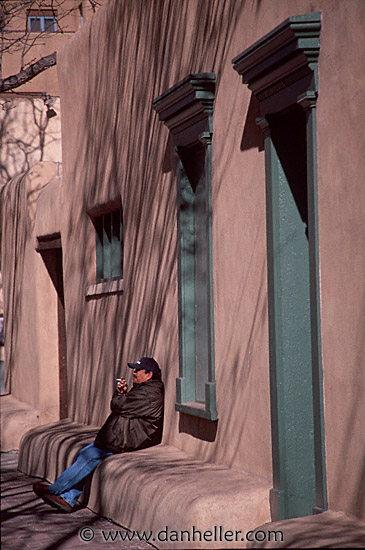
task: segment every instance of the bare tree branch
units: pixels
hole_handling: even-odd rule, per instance
[[[57,59],[56,51],[53,53],[43,57],[25,69],[22,70],[18,73],[9,77],[0,80],[0,93],[5,92],[20,86],[24,84],[36,76],[40,73],[53,66],[56,65]]]
[[[63,0],[0,0],[0,92],[8,91],[18,87],[27,82],[43,71],[56,64],[56,53],[48,55],[36,61],[31,55],[33,46],[45,46],[50,33],[49,29],[29,28],[28,17],[40,18],[46,14],[52,15],[57,24],[57,32],[62,34],[70,32],[67,18],[74,12],[79,11],[82,17],[84,5],[88,6],[87,10],[89,14],[95,13],[104,0],[81,0],[73,5]],[[13,54],[19,65],[19,72],[7,77],[2,71],[3,59]]]

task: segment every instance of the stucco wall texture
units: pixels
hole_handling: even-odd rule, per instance
[[[115,376],[127,374],[126,361],[151,354],[161,363],[167,388],[164,440],[200,458],[242,468],[262,477],[271,477],[269,393],[267,370],[268,358],[267,327],[264,168],[263,152],[243,143],[244,115],[251,98],[231,68],[231,58],[245,46],[237,33],[243,15],[241,3],[190,2],[112,3],[100,9],[97,17],[59,53],[59,77],[65,141],[63,150],[65,215],[67,219],[63,241],[65,254],[64,272],[65,292],[71,400],[71,411],[77,421],[99,423],[106,417]],[[218,425],[175,412],[175,380],[178,375],[178,303],[176,261],[176,202],[175,161],[167,131],[151,108],[152,100],[188,74],[213,70],[217,73],[218,87],[214,123],[213,164],[213,206],[215,331]],[[87,211],[118,196],[122,197],[125,244],[124,295],[85,300],[84,288],[95,281],[94,230]],[[255,136],[261,138],[254,125]]]
[[[349,4],[330,1],[171,2],[109,2],[82,32],[78,33],[60,52],[58,70],[62,102],[64,139],[63,143],[65,214],[65,269],[71,405],[75,420],[100,424],[105,417],[115,374],[126,374],[126,361],[150,353],[161,363],[167,388],[166,418],[164,440],[198,457],[238,467],[270,479],[271,465],[268,361],[264,162],[261,135],[255,124],[256,107],[250,93],[232,69],[231,59],[288,17],[316,10],[322,13],[321,49],[319,61],[318,142],[319,232],[326,447],[329,504],[352,513],[360,514],[365,442],[361,430],[364,344],[363,319],[365,261],[362,225],[365,197],[361,174],[364,161],[358,114],[364,110],[364,96],[360,93],[363,33],[365,4],[354,0]],[[178,318],[176,261],[175,164],[167,131],[150,107],[152,100],[188,74],[212,71],[217,74],[213,146],[213,254],[214,308],[218,422],[216,433],[208,422],[174,413],[175,379],[178,374]],[[123,295],[85,301],[84,288],[94,279],[93,228],[86,210],[121,194],[125,229],[125,274]]]
[[[55,5],[45,3],[21,4],[17,10],[10,8],[11,17],[7,22],[5,34],[5,41],[7,45],[10,40],[13,44],[9,51],[4,47],[2,54],[2,78],[17,74],[24,65],[33,63],[37,60],[56,51],[81,27],[83,22],[92,16],[93,12],[91,5],[87,0],[63,0]],[[44,91],[53,96],[58,96],[58,83],[56,67],[51,67],[16,89],[17,93],[40,92]],[[50,15],[49,10],[51,6],[57,21],[57,32],[29,32],[28,16],[37,16]],[[20,41],[20,45],[15,43],[16,39]],[[99,0],[98,4],[104,2]],[[83,16],[82,22],[81,12]]]
[[[46,107],[42,98],[30,97],[18,97],[14,94],[10,97],[1,96],[2,108],[0,112],[1,139],[0,156],[0,185],[5,185],[10,178],[27,171],[36,164],[43,161],[52,161],[61,163],[61,136],[60,105],[59,98],[53,98],[52,109],[59,115],[47,119],[46,112]]]
[[[2,190],[1,198],[2,238],[1,263],[3,273],[5,273],[4,281],[5,352],[5,364],[14,368],[7,368],[5,380],[6,390],[16,399],[46,414],[46,421],[58,419],[58,352],[57,323],[57,302],[56,293],[41,257],[35,250],[36,242],[35,236],[36,216],[40,194],[45,191],[52,180],[57,178],[57,162],[44,162],[34,166],[28,173],[13,178]],[[53,208],[48,208],[47,220],[56,218]]]
[[[320,98],[318,113],[318,182],[319,204],[323,353],[327,468],[330,504],[354,511],[364,517],[365,511],[364,471],[365,457],[365,439],[362,420],[364,412],[364,348],[365,340],[362,320],[365,300],[364,274],[365,260],[363,215],[365,204],[365,190],[363,184],[364,156],[364,132],[355,124],[359,113],[365,113],[365,97],[360,91],[365,86],[361,74],[361,57],[357,52],[357,44],[364,44],[359,27],[365,20],[365,5],[361,1],[351,6],[350,13],[345,12],[344,6],[329,6],[328,22],[323,15],[322,57],[320,61]]]
[[[62,213],[57,230],[61,232],[63,250],[70,417],[78,422],[100,425],[108,414],[115,376],[131,376],[126,362],[151,354],[161,364],[166,390],[164,441],[200,459],[231,466],[270,480],[272,475],[271,460],[265,193],[265,163],[262,135],[254,120],[259,115],[256,101],[232,67],[232,59],[288,17],[320,10],[322,19],[317,115],[319,240],[326,463],[329,506],[364,518],[364,367],[364,297],[365,250],[363,244],[363,214],[365,207],[363,133],[359,118],[364,109],[362,54],[365,2],[357,0],[347,3],[331,0],[234,0],[226,1],[110,0],[58,53],[58,73],[62,113],[63,150]],[[218,420],[217,424],[175,412],[175,380],[179,372],[177,250],[175,159],[167,129],[152,109],[152,100],[189,74],[214,71],[218,77],[214,116],[212,183],[213,213],[213,263],[215,350]],[[85,298],[85,288],[95,283],[95,231],[88,212],[120,197],[122,202],[125,246],[125,268],[123,293]],[[41,219],[47,208],[40,205],[37,215]],[[39,232],[50,233],[45,225]]]

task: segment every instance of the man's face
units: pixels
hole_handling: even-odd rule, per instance
[[[151,379],[154,373],[146,371],[143,369],[138,370],[134,369],[133,372],[133,382],[139,384],[147,381]]]

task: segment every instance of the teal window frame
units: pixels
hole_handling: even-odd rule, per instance
[[[178,160],[177,167],[177,209],[178,255],[179,315],[179,376],[176,380],[176,396],[175,411],[215,421],[217,420],[214,354],[214,323],[212,259],[212,225],[211,170],[212,122],[215,93],[215,73],[203,73],[188,76],[154,100],[153,107],[171,132]]]
[[[119,208],[92,218],[95,228],[96,246],[96,283],[114,280],[123,279],[124,261],[123,221],[122,208]]]

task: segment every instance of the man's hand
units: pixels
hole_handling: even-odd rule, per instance
[[[117,379],[117,390],[122,394],[126,393],[128,389],[128,386],[124,378],[120,378],[122,379]]]

